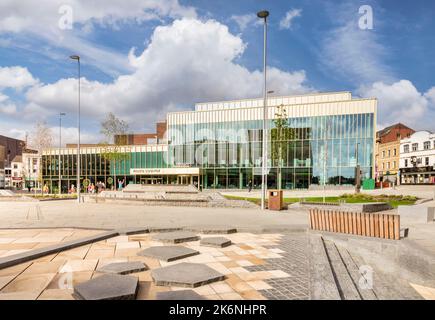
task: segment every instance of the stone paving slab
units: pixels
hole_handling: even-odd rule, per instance
[[[179,264],[173,265],[153,270],[151,274],[155,284],[159,286],[172,286],[189,287],[193,288],[214,282],[224,280],[225,276],[213,269],[203,264],[189,263],[181,263]]]
[[[189,257],[200,254],[195,250],[188,248],[180,246],[159,246],[157,247],[150,247],[137,253],[139,254],[137,255],[150,257],[169,262]]]
[[[74,287],[74,293],[79,299],[88,300],[132,300],[136,298],[138,283],[138,278],[136,277],[113,274],[106,274],[108,275],[103,275],[85,282],[79,284]]]
[[[232,244],[231,240],[228,239],[223,237],[208,237],[206,238],[202,238],[200,242],[200,245],[205,246],[221,248],[230,246]]]
[[[148,269],[148,267],[143,263],[138,261],[135,261],[131,262],[127,262],[111,263],[104,266],[96,270],[99,272],[106,273],[111,273],[124,275],[132,273],[144,271]]]
[[[176,291],[157,292],[156,296],[156,300],[206,300],[200,295],[192,290],[178,290]]]
[[[196,241],[200,239],[200,237],[194,233],[185,231],[177,231],[173,232],[161,233],[154,236],[153,239],[158,241],[172,243],[179,243],[192,241]]]

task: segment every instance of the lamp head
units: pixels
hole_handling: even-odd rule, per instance
[[[260,18],[266,19],[269,15],[269,11],[264,10],[259,12],[258,11],[257,16]]]
[[[70,58],[74,60],[80,60],[80,56],[76,55],[71,55]]]

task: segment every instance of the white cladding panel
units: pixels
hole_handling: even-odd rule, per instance
[[[376,113],[377,103],[377,99],[363,99],[359,100],[353,100],[329,102],[315,103],[295,105],[291,105],[284,104],[287,115],[291,118],[320,116],[349,114]],[[169,113],[167,116],[168,126],[172,125],[176,125],[200,123],[206,123],[259,120],[263,120],[263,107],[255,108],[233,109],[221,110],[199,111],[192,111]],[[275,104],[268,107],[268,118],[272,120],[277,112],[277,107],[282,104]]]
[[[352,100],[351,92],[337,92],[335,93],[321,93],[292,96],[278,97],[268,97],[268,105],[281,105],[279,104],[291,105],[315,103],[326,102]],[[262,107],[263,105],[263,98],[258,98],[254,99],[249,99],[229,101],[215,102],[198,103],[194,106],[196,111],[209,111],[214,110],[235,109],[239,108]]]

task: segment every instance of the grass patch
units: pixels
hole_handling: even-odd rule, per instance
[[[414,205],[418,198],[411,196],[405,196],[377,195],[355,194],[345,194],[341,196],[331,197],[326,197],[324,202],[333,203],[337,203],[341,202],[350,203],[361,203],[382,202],[386,202],[390,204],[393,208],[397,208],[400,205]],[[323,197],[306,197],[304,198],[284,198],[284,203],[291,204],[299,202],[303,200],[306,202],[323,202]],[[252,202],[258,205],[262,202],[260,198],[235,196],[225,195],[225,198],[232,200],[244,200]],[[266,201],[267,204],[267,198]]]

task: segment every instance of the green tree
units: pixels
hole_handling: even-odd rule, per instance
[[[295,133],[294,129],[289,127],[288,118],[286,109],[284,105],[277,106],[277,110],[273,122],[275,127],[271,129],[271,152],[272,166],[278,167],[278,178],[281,174],[281,168],[283,165],[284,156],[286,156],[288,152],[290,141],[295,138]],[[281,189],[281,184],[282,183],[278,182],[278,188]]]
[[[117,180],[117,166],[124,161],[128,160],[130,158],[130,154],[129,149],[127,145],[127,134],[129,126],[125,121],[117,118],[114,114],[110,112],[105,119],[101,122],[101,126],[100,133],[105,136],[105,141],[100,143],[101,149],[101,155],[106,161],[110,163],[110,168],[113,168],[114,180],[113,184],[116,186]]]

